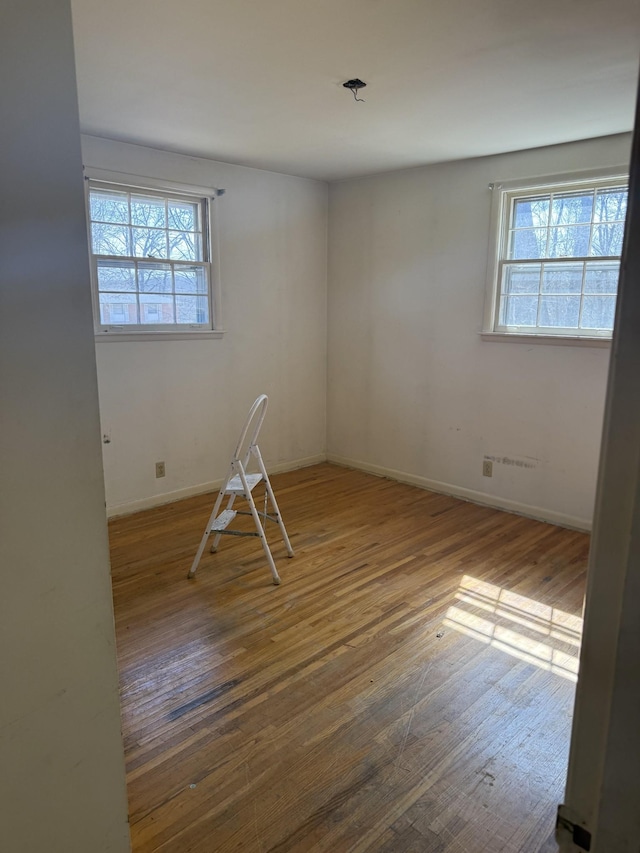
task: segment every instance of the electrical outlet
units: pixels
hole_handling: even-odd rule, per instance
[[[482,473],[484,477],[492,477],[493,462],[491,460],[483,459]]]
[[[156,478],[161,478],[165,476],[165,461],[161,461],[156,463],[155,468],[156,474]]]

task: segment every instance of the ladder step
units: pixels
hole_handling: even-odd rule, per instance
[[[239,475],[234,475],[228,482],[225,488],[225,494],[235,494],[240,495],[244,494],[244,488],[241,479]],[[262,473],[246,474],[245,476],[249,490],[252,491],[255,487],[263,478]]]
[[[210,529],[210,532],[217,532],[225,530],[233,520],[237,514],[235,510],[226,509],[214,521]]]

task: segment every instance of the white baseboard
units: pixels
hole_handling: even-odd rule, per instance
[[[157,494],[133,501],[107,506],[106,512],[108,519],[131,514],[140,511],[152,508],[197,495],[215,491],[221,487],[224,478],[220,479],[199,484],[168,492]],[[307,467],[327,461],[326,453],[275,464],[267,466],[270,475]]]
[[[351,468],[419,487],[431,491],[452,496],[467,501],[503,510],[537,520],[576,530],[591,531],[591,520],[572,516],[546,509],[459,486],[434,480],[420,476],[333,454],[328,454],[327,461],[344,467]]]
[[[591,519],[585,519],[526,504],[397,470],[333,454],[317,454],[317,455],[268,466],[269,473],[274,474],[299,469],[327,461],[344,467],[351,468],[412,485],[434,492],[448,495],[477,504],[488,506],[564,527],[584,531],[591,531]],[[134,513],[197,495],[216,491],[222,483],[221,479],[215,480],[107,507],[107,518],[113,518]]]

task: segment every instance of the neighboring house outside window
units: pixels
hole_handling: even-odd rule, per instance
[[[175,192],[90,180],[88,194],[92,282],[96,331],[96,335],[161,334],[212,332],[214,328],[214,307],[212,277],[210,198]]]
[[[618,175],[607,177],[571,180],[565,179],[560,183],[545,182],[494,186],[492,257],[489,263],[484,333],[520,336],[554,336],[568,338],[610,338],[613,327],[628,194],[627,177]]]

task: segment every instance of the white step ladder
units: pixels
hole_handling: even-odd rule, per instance
[[[188,575],[193,579],[210,534],[215,534],[210,552],[215,553],[222,535],[246,536],[259,537],[270,567],[274,584],[280,584],[280,579],[267,540],[264,527],[267,521],[277,523],[290,558],[294,555],[267,473],[257,442],[257,438],[265,416],[269,397],[263,394],[256,399],[251,408],[232,459],[228,475],[218,494],[215,504]],[[237,515],[252,515],[255,524],[256,532],[250,532],[227,529]],[[264,511],[260,512],[256,507],[252,494],[253,488],[263,480],[265,487],[265,498]],[[236,497],[243,497],[247,502],[250,510],[242,511],[233,509]],[[252,458],[256,460],[259,473],[247,473],[247,467]],[[220,513],[221,506],[225,497],[229,497],[226,508]],[[269,513],[268,501],[272,505]]]

